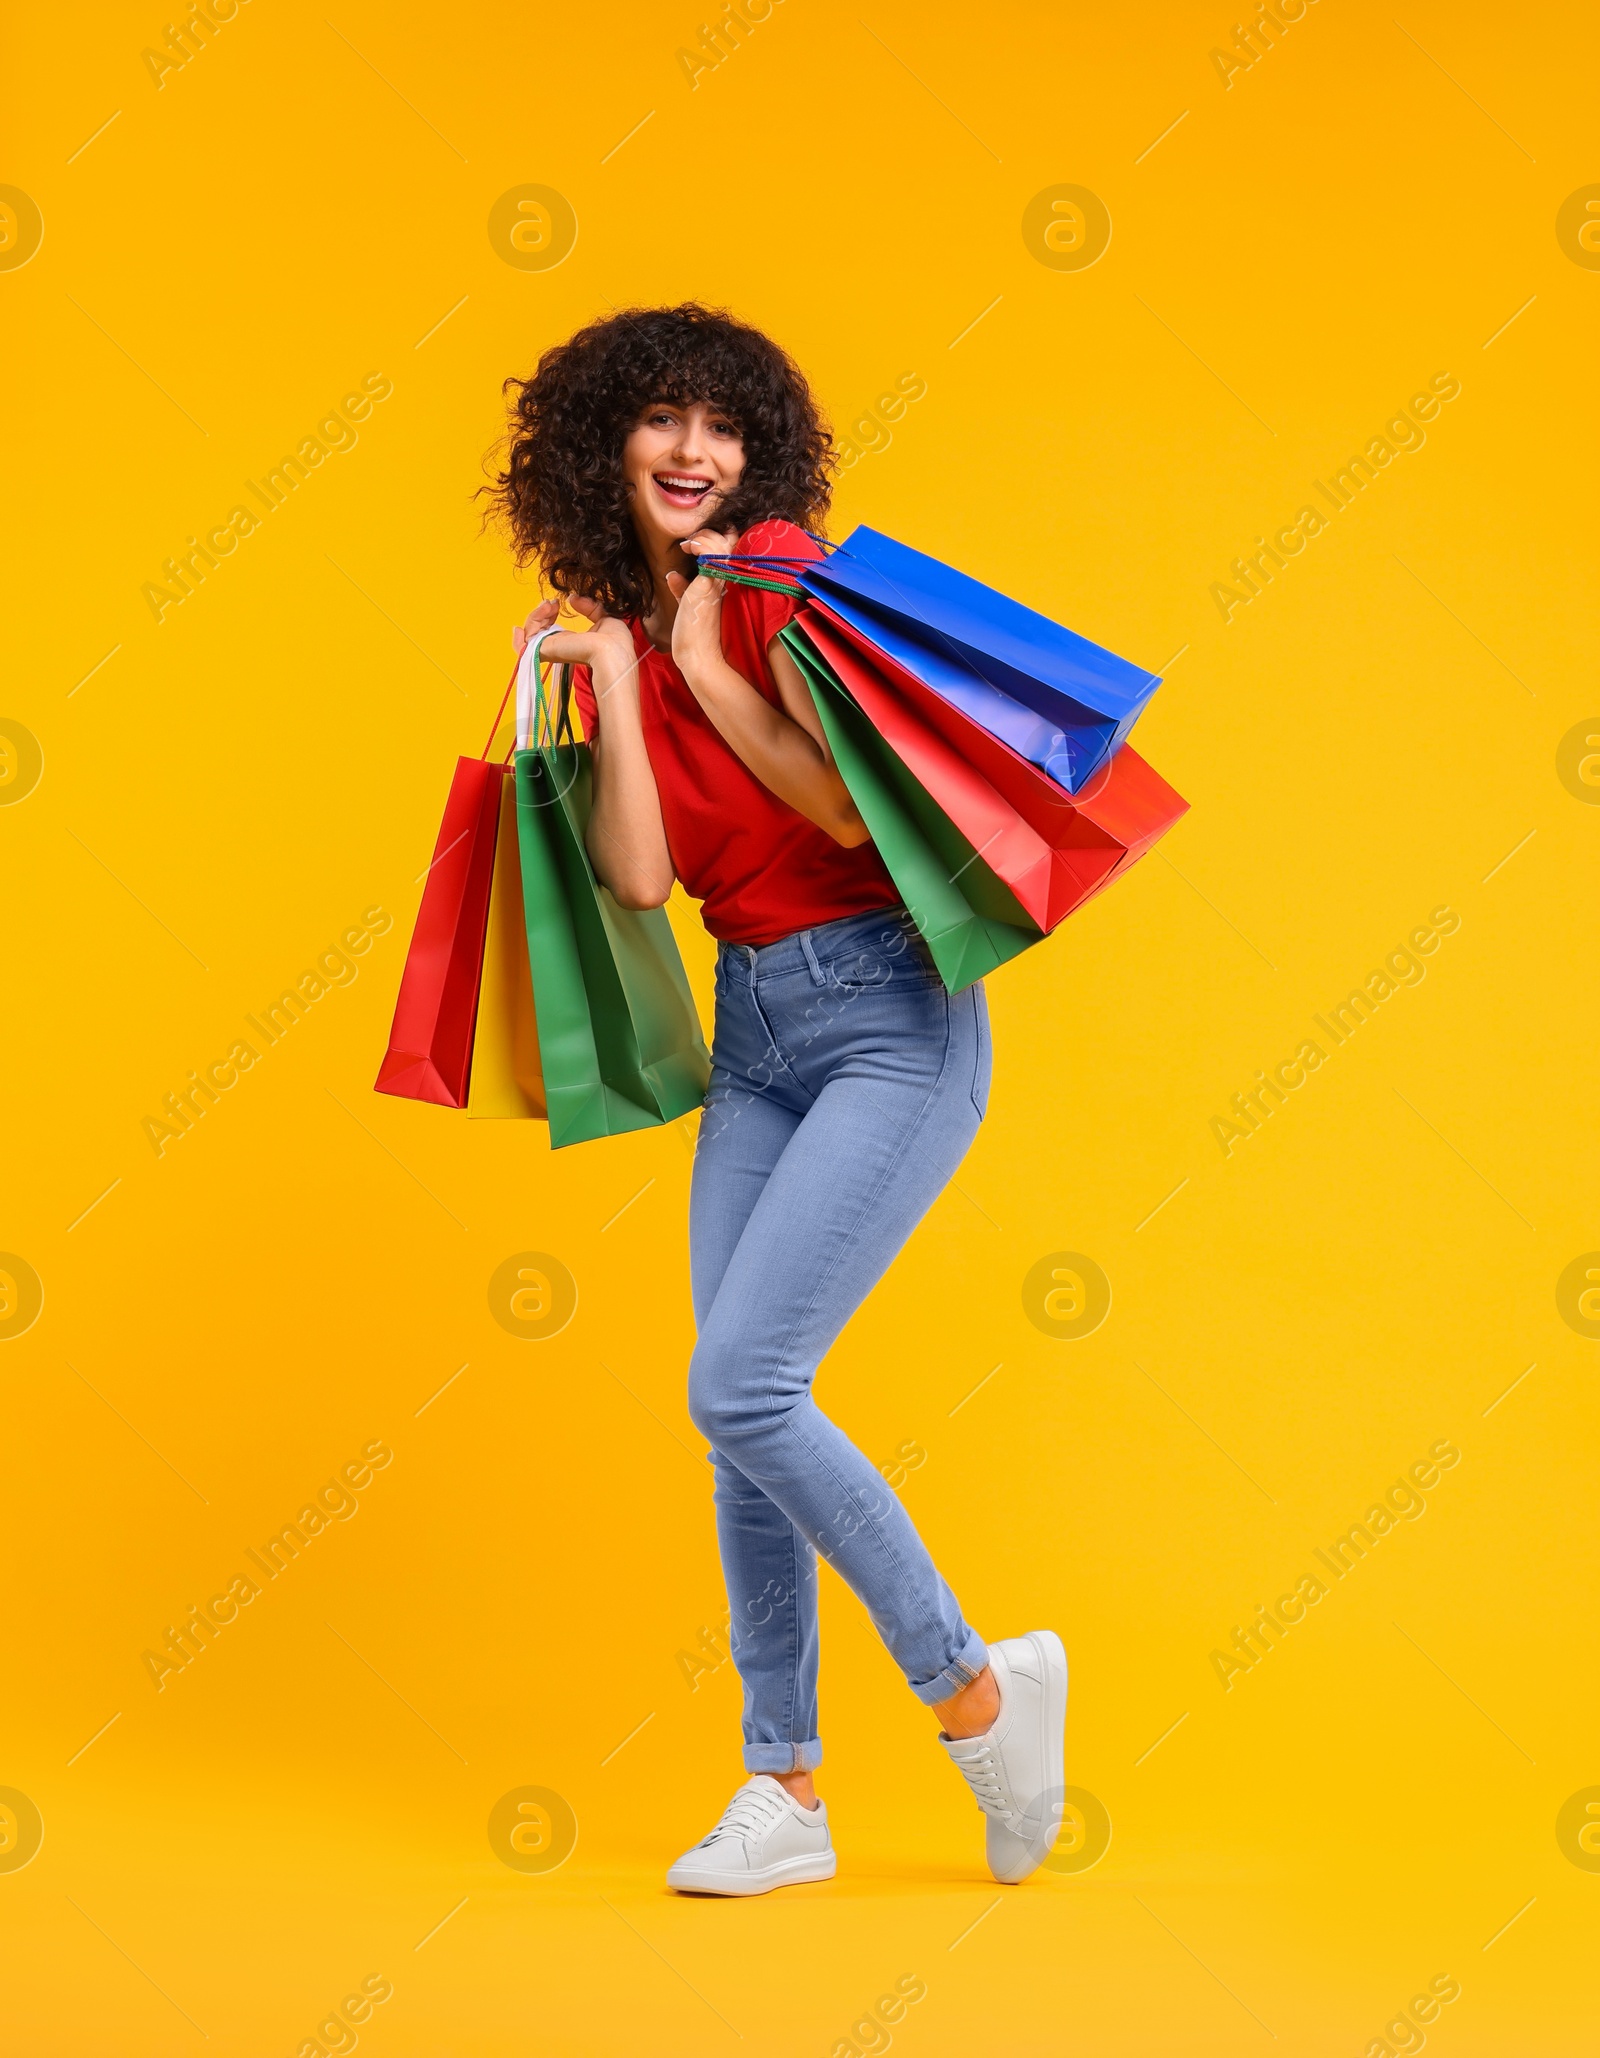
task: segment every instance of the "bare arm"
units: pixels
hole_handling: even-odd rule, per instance
[[[644,741],[640,711],[636,653],[626,625],[592,611],[593,630],[550,634],[540,652],[552,662],[589,664],[600,718],[591,746],[594,779],[593,802],[585,843],[596,874],[621,906],[637,909],[660,907],[669,897],[675,877],[663,825],[658,792]],[[528,633],[555,619],[556,603],[547,601],[529,617],[525,630],[513,633],[519,651]],[[588,604],[577,602],[581,612],[590,613]]]
[[[761,783],[846,848],[869,841],[869,833],[832,758],[809,691],[794,661],[775,638],[767,650],[783,705],[777,708],[724,660],[721,644],[721,611],[725,582],[701,576],[686,582],[674,576],[672,582],[679,603],[673,626],[673,656],[702,709],[732,750]],[[704,533],[685,547],[730,548],[722,538]]]

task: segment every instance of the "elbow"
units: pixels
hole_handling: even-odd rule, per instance
[[[845,848],[855,848],[871,840],[871,833],[854,798],[835,767],[831,767],[832,775],[830,787],[825,796],[825,806],[811,817],[836,843]]]
[[[665,884],[639,880],[630,880],[609,888],[613,898],[620,908],[632,911],[645,911],[663,907],[670,896],[672,882],[670,878]]]

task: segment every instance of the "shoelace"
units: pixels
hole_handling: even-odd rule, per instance
[[[769,1789],[750,1787],[740,1790],[730,1803],[719,1822],[703,1841],[708,1845],[725,1836],[756,1836],[770,1828],[786,1810],[783,1798]]]
[[[956,1761],[972,1790],[980,1808],[985,1814],[1008,1820],[1016,1813],[1004,1784],[998,1755],[993,1746],[986,1744],[971,1757]]]

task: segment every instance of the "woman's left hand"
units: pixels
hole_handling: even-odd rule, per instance
[[[726,583],[718,578],[699,574],[689,579],[677,574],[669,574],[667,583],[678,602],[672,630],[672,656],[686,677],[693,666],[722,657],[721,612]],[[737,540],[734,534],[705,529],[685,540],[681,547],[692,556],[731,553]]]

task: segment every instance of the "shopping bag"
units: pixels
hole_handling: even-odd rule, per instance
[[[785,593],[803,600],[824,597],[830,613],[884,653],[976,724],[1063,785],[1075,775],[1063,730],[994,686],[962,660],[936,646],[917,644],[891,623],[877,620],[837,591],[806,587],[801,576],[820,561],[816,558],[787,558],[770,554],[704,555],[697,560],[700,573]]]
[[[1075,797],[916,678],[821,603],[810,603],[795,624],[894,752],[1014,893],[1032,921],[1047,933],[1106,884],[1180,817],[1187,805],[1128,744],[1121,747]]]
[[[593,799],[590,746],[572,738],[569,675],[564,668],[556,704],[552,706],[539,668],[539,637],[530,639],[519,667],[515,770],[519,848],[526,934],[552,1148],[672,1121],[701,1103],[709,1080],[709,1058],[668,917],[663,909],[625,910],[596,878],[584,842]]]
[[[466,1105],[503,779],[502,768],[485,757],[459,758],[405,961],[387,1049],[374,1090],[457,1109]]]
[[[519,856],[515,780],[511,764],[496,765],[499,775],[498,827],[466,1111],[470,1118],[547,1118],[529,961]]]
[[[957,711],[970,723],[1001,741],[1068,791],[1076,778],[1081,785],[1081,753],[1074,753],[1064,729],[992,684],[963,659],[937,645],[918,642],[891,621],[879,619],[838,592],[829,590],[819,596],[837,618]]]
[[[801,630],[793,623],[779,634],[809,686],[835,763],[948,990],[956,994],[1041,939],[1043,931],[979,851],[884,740]]]
[[[827,602],[899,663],[1075,793],[1119,747],[1160,682],[1159,678],[979,581],[861,524],[843,543],[817,559],[754,554],[702,557],[700,567],[713,575],[755,578]]]

